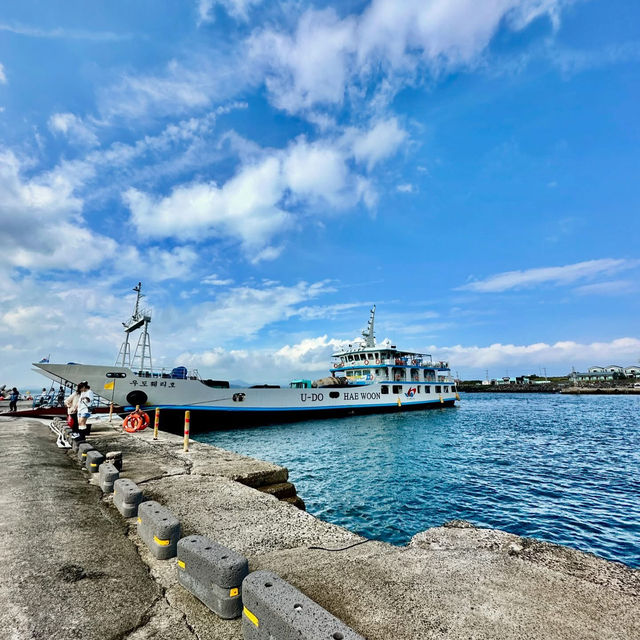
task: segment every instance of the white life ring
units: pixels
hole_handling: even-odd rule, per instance
[[[364,363],[366,365],[370,364],[369,363],[369,360],[365,360]]]

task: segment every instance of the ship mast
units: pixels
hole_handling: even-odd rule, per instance
[[[129,320],[123,324],[125,335],[125,340],[121,346],[116,365],[133,368],[138,364],[138,371],[152,371],[151,348],[148,327],[151,320],[150,310],[140,310],[140,301],[143,296],[141,293],[142,286],[140,281],[133,290],[137,295],[133,313]],[[143,327],[143,331],[139,338],[134,355],[133,360],[131,360],[129,339],[131,333]]]
[[[362,335],[365,340],[365,348],[371,348],[375,347],[375,339],[374,328],[375,312],[376,306],[374,305],[370,311],[370,316],[367,327],[366,329],[362,331]]]

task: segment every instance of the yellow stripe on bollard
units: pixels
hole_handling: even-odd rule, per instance
[[[142,521],[141,517],[139,517],[138,516],[137,521],[140,525],[142,522]]]
[[[177,562],[178,566],[182,569],[185,569],[186,567],[185,562],[181,560],[177,560]]]
[[[157,440],[158,438],[159,419],[160,417],[160,409],[156,408],[155,412],[154,427],[154,431],[153,440]]]
[[[243,607],[243,614],[257,627],[259,627],[259,621],[257,617],[245,607]]]
[[[164,540],[160,539],[156,536],[153,537],[155,543],[161,546],[169,546],[170,542],[170,540]]]

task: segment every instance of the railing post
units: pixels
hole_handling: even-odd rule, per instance
[[[185,413],[184,428],[184,438],[183,451],[188,453],[189,448],[189,444],[190,422],[190,411],[186,409]]]
[[[158,438],[159,419],[160,417],[160,409],[156,407],[155,411],[154,426],[154,433],[153,440],[157,440]]]

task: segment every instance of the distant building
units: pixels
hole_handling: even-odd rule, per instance
[[[609,381],[620,378],[621,376],[630,377],[640,377],[640,366],[632,366],[624,367],[617,365],[609,365],[605,366],[591,366],[586,373],[572,372],[569,377],[575,382],[588,381]]]

